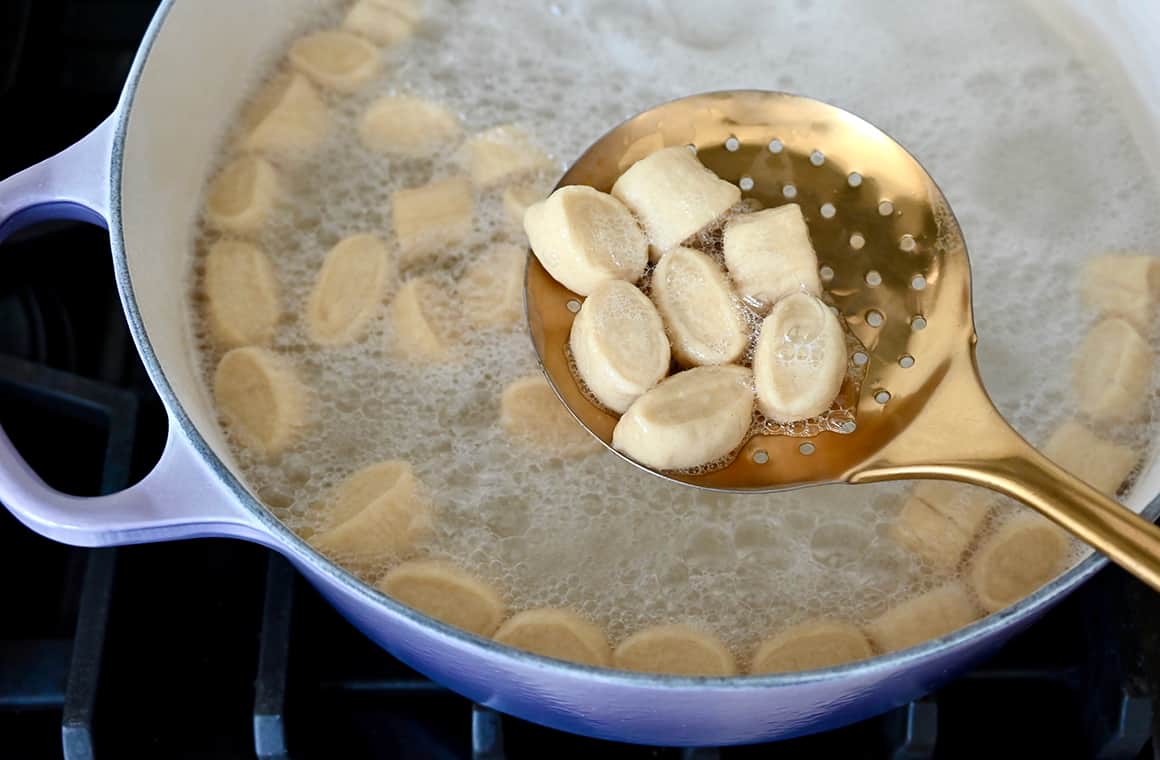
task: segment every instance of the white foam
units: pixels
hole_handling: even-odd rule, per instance
[[[345,235],[372,231],[390,239],[389,193],[466,171],[461,153],[452,149],[435,160],[389,160],[360,146],[355,125],[368,103],[387,93],[407,92],[445,103],[464,120],[468,133],[515,121],[564,163],[623,118],[656,103],[693,92],[739,87],[794,90],[842,105],[881,126],[917,155],[951,199],[972,251],[975,308],[983,375],[1001,410],[1034,442],[1069,413],[1069,358],[1092,316],[1080,310],[1073,282],[1080,261],[1109,248],[1153,245],[1157,196],[1124,126],[1096,79],[1021,6],[1002,0],[918,5],[905,2],[700,3],[563,0],[550,5],[513,0],[429,3],[432,20],[388,61],[383,77],[355,96],[326,95],[339,127],[320,153],[284,176],[293,198],[259,241],[278,267],[287,314],[300,314],[324,254]],[[900,484],[820,488],[778,495],[735,497],[664,484],[608,454],[567,463],[506,440],[498,420],[499,394],[509,381],[536,370],[529,339],[520,329],[472,336],[445,365],[411,367],[388,358],[389,325],[380,317],[363,343],[317,350],[292,315],[282,323],[274,347],[291,355],[316,398],[308,438],[272,462],[237,451],[246,478],[284,521],[307,535],[319,524],[319,505],[346,474],[382,458],[406,458],[431,490],[440,512],[433,554],[452,558],[502,588],[515,608],[566,604],[602,623],[614,640],[648,623],[679,620],[704,622],[740,653],[773,628],[824,613],[861,620],[933,582],[886,534],[906,488]],[[501,188],[478,196],[477,229],[465,243],[416,266],[449,287],[466,262],[497,241],[524,242],[503,213]],[[1117,429],[1120,438],[1143,448],[1151,431]],[[313,25],[335,24],[337,12],[326,2]],[[207,376],[219,354],[205,342]]]

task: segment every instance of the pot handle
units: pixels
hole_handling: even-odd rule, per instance
[[[80,497],[60,493],[43,482],[21,457],[5,433],[0,428],[0,501],[26,526],[51,539],[78,546],[105,546],[204,536],[232,536],[260,541],[269,540],[255,518],[216,476],[183,433],[180,423],[171,416],[167,443],[159,463],[142,481],[118,493],[95,497]],[[73,219],[108,226],[111,192],[110,171],[117,112],[82,139],[58,154],[0,182],[0,242],[20,228],[47,219]]]

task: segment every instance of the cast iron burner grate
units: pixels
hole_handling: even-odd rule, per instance
[[[588,756],[605,758],[879,758],[1034,757],[1159,758],[1152,745],[1160,654],[1160,598],[1110,568],[984,666],[928,697],[859,724],[810,737],[754,747],[686,750],[621,745],[562,734],[472,704],[424,678],[374,646],[329,608],[281,557],[239,541],[209,540],[108,550],[77,550],[40,539],[0,509],[0,577],[6,578],[4,615],[0,615],[0,757],[37,758],[209,757],[220,758],[524,758]],[[113,491],[139,479],[156,461],[165,437],[165,416],[129,341],[113,285],[107,236],[99,229],[72,224],[34,230],[3,244],[0,283],[0,422],[32,465],[53,486],[82,496]],[[0,108],[8,137],[0,151],[0,174],[8,174],[74,141],[109,112],[157,0],[9,0],[0,4]]]

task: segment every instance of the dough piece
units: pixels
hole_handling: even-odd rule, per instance
[[[244,447],[266,454],[275,454],[285,449],[296,437],[305,422],[306,408],[306,391],[300,383],[291,364],[283,357],[265,348],[250,346],[231,350],[222,357],[215,372],[213,384],[215,403],[229,433]]]
[[[381,53],[376,47],[361,37],[341,30],[323,30],[305,36],[294,42],[289,51],[290,62],[296,69],[320,86],[344,93],[354,92],[366,85],[379,71],[381,64]]]
[[[918,481],[911,492],[913,497],[920,499],[935,511],[951,521],[964,533],[973,539],[979,532],[988,518],[992,514],[1002,497],[988,489],[958,482],[931,479]]]
[[[498,244],[469,265],[457,287],[464,316],[479,328],[508,327],[522,323],[524,317],[524,283],[527,251],[509,244]]]
[[[562,457],[579,457],[589,455],[601,449],[601,443],[576,421],[561,402],[544,377],[538,374],[515,380],[504,389],[501,399],[501,423],[508,434],[529,444],[535,449]]]
[[[204,283],[208,321],[215,338],[227,347],[265,343],[271,338],[280,315],[279,289],[274,269],[268,257],[254,245],[238,241],[223,240],[216,243],[210,248],[205,261]]]
[[[255,232],[262,228],[276,205],[280,194],[280,184],[277,172],[269,162],[256,155],[244,155],[228,163],[208,186],[206,204],[206,218],[211,225],[225,231],[243,234]]]
[[[637,632],[620,643],[612,654],[612,666],[619,669],[643,672],[690,676],[733,676],[737,671],[733,656],[720,640],[716,637],[687,625],[676,624],[656,626]]]
[[[706,254],[690,248],[679,247],[666,254],[657,265],[651,281],[651,296],[664,322],[674,356],[684,367],[737,362],[749,345],[748,329],[738,306],[735,302],[728,279],[717,263]]]
[[[622,280],[631,283],[639,281],[647,263],[647,243],[643,233],[628,210],[613,197],[587,186],[574,185],[557,189],[546,199],[530,206],[524,216],[524,228],[535,255],[551,276],[566,287],[579,295],[590,295],[600,283],[612,280]]]
[[[801,209],[796,203],[780,206],[733,217],[725,225],[723,245],[726,266],[741,296],[770,306],[786,295],[801,291],[817,296],[821,293],[817,259]]]
[[[515,185],[505,188],[502,194],[502,200],[504,211],[512,222],[521,226],[527,209],[535,203],[544,200],[547,195],[539,187],[529,184]]]
[[[790,294],[777,302],[762,324],[754,357],[753,367],[759,408],[766,417],[776,422],[791,422],[815,417],[829,409],[838,394],[846,375],[848,359],[844,332],[837,316],[815,296],[801,292]]]
[[[866,627],[867,634],[874,645],[883,653],[907,648],[949,633],[970,623],[979,617],[977,609],[961,582],[953,581],[909,599],[873,619]]]
[[[373,235],[361,234],[345,238],[332,248],[325,258],[307,302],[306,313],[306,327],[311,340],[321,345],[338,345],[355,341],[379,308],[388,279],[388,252],[383,243]]]
[[[744,440],[751,426],[754,402],[752,373],[746,368],[734,365],[695,367],[672,376],[642,396],[628,408],[613,430],[613,447],[647,466],[663,470],[693,468],[719,460],[734,451]]]
[[[892,539],[917,555],[935,570],[945,574],[957,568],[973,538],[953,521],[919,498],[911,496],[903,506],[890,529]]]
[[[695,155],[684,146],[674,146],[657,151],[636,162],[618,178],[612,189],[612,195],[622,201],[640,220],[648,238],[650,259],[655,262],[665,253],[678,246],[725,214],[742,196],[737,186],[723,180],[702,165]]]
[[[436,619],[480,636],[491,636],[503,620],[505,613],[505,605],[499,594],[490,586],[450,563],[438,560],[423,559],[404,562],[387,573],[376,585],[378,589],[400,602]]]
[[[1105,316],[1118,316],[1129,322],[1145,336],[1151,334],[1156,318],[1157,305],[1160,300],[1160,257],[1145,255],[1108,254],[1088,259],[1080,276],[1080,293],[1084,304]]]
[[[343,23],[344,28],[368,39],[381,46],[395,46],[411,36],[421,16],[417,3],[413,0],[359,0],[348,12]]]
[[[468,149],[470,156],[470,170],[472,181],[477,187],[491,187],[518,175],[555,168],[551,159],[540,147],[533,145],[525,131],[513,125],[502,125],[477,134],[468,141]]]
[[[325,104],[309,80],[300,73],[283,74],[270,81],[244,109],[242,119],[245,136],[242,140],[242,148],[285,159],[300,158],[314,151],[326,137],[330,127],[330,118]]]
[[[441,290],[427,277],[416,277],[404,283],[389,307],[393,352],[406,360],[418,363],[436,362],[447,358],[449,343],[453,336],[450,323],[440,307]]]
[[[972,561],[970,571],[970,581],[977,596],[987,611],[994,612],[1016,602],[1035,591],[1065,569],[1070,546],[1067,534],[1051,522],[1036,513],[1022,512],[1011,517],[981,544]]]
[[[409,464],[399,461],[390,461],[371,466],[352,475],[336,494],[336,504],[332,527],[313,536],[310,542],[321,551],[360,562],[373,561],[386,557],[405,555],[430,534],[432,527],[430,504]]]
[[[616,412],[624,412],[636,399],[663,379],[670,367],[670,346],[660,317],[651,301],[637,288],[622,280],[609,280],[598,286],[584,302],[572,325],[569,344],[578,374],[592,394],[606,407]]]
[[[1042,447],[1042,453],[1062,468],[1109,496],[1114,496],[1139,461],[1139,453],[1133,449],[1102,438],[1072,419],[1060,425]]]
[[[362,144],[368,149],[390,157],[419,158],[430,156],[443,147],[455,141],[462,132],[459,118],[441,105],[418,97],[407,95],[393,95],[379,98],[370,105],[359,122],[358,133]]]
[[[1080,410],[1099,422],[1123,422],[1139,418],[1148,408],[1148,390],[1152,375],[1154,358],[1151,348],[1128,322],[1118,318],[1109,318],[1095,325],[1083,340],[1076,354],[1074,365],[1074,384]]]
[[[392,195],[392,219],[396,236],[400,246],[401,264],[405,266],[438,247],[452,245],[461,241],[469,234],[473,223],[474,201],[470,185],[466,177],[454,177],[419,187],[395,191]]]
[[[826,668],[868,658],[874,654],[864,633],[852,624],[837,621],[819,620],[796,625],[779,633],[760,644],[753,658],[749,672],[754,675],[771,673],[796,672]]]
[[[542,608],[520,612],[504,623],[495,634],[494,639],[500,643],[547,657],[593,666],[609,666],[611,659],[608,643],[602,630],[570,610],[551,608]]]

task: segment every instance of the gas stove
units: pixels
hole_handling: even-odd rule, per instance
[[[1160,599],[1114,567],[1106,570],[990,661],[940,691],[877,718],[819,735],[753,747],[684,749],[621,745],[563,734],[499,714],[459,697],[409,669],[372,644],[323,602],[279,556],[239,541],[208,540],[96,550],[70,548],[41,539],[0,509],[0,577],[7,579],[4,612],[0,617],[0,758],[214,757],[219,758],[531,758],[569,756],[616,758],[888,758],[1025,757],[1160,758],[1154,737],[1160,676]],[[165,438],[165,413],[133,349],[115,291],[106,233],[98,228],[68,222],[26,230],[3,244],[0,283],[0,423],[41,478],[64,492],[91,495],[119,490],[143,476],[158,458]],[[157,0],[8,0],[0,5],[0,109],[8,137],[0,147],[0,176],[51,155],[81,136],[111,110]]]

